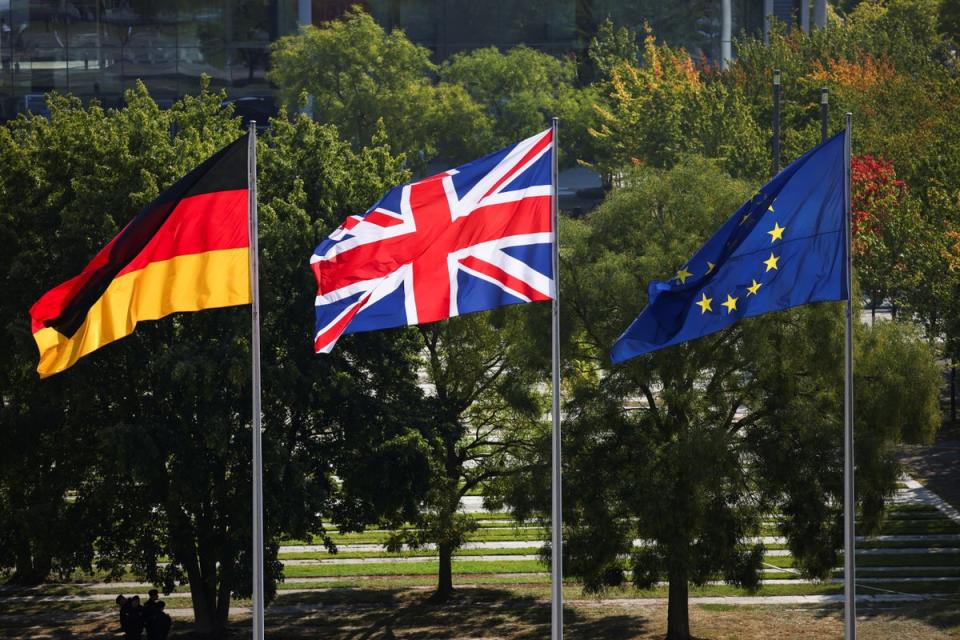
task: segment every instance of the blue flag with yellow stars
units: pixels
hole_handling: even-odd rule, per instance
[[[845,135],[844,131],[811,150],[792,163],[742,206],[668,282],[654,281],[649,285],[647,305],[612,347],[611,358],[615,364],[652,351],[714,333],[742,319],[813,302],[845,300],[848,294],[846,284]]]

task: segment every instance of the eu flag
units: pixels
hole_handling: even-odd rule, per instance
[[[795,160],[741,207],[669,281],[654,281],[649,285],[647,305],[617,341],[610,354],[614,364],[643,354],[713,333],[745,318],[809,303],[847,299],[845,215],[845,132],[841,132]]]

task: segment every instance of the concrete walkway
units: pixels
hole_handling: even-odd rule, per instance
[[[921,535],[885,535],[868,537],[864,536],[857,536],[857,542],[960,542],[960,534],[935,534]],[[547,541],[532,540],[522,541],[510,540],[512,541],[482,541],[465,543],[462,548],[466,550],[527,549],[538,548]],[[294,564],[296,560],[284,560],[283,556],[287,554],[306,553],[326,553],[327,549],[322,545],[288,545],[280,547],[279,554],[280,560],[287,564]],[[383,544],[372,544],[358,543],[338,545],[338,550],[342,552],[383,552]],[[754,538],[748,538],[746,542],[760,542],[768,545],[775,544],[779,545],[786,544],[786,538],[781,536],[766,536]],[[420,550],[435,550],[436,546],[431,544],[421,546]],[[634,539],[634,546],[643,546],[646,541],[639,539]],[[768,550],[767,555],[776,555],[773,550]],[[881,548],[876,551],[893,550],[889,548]],[[413,549],[403,547],[408,551]],[[956,549],[960,552],[960,545]]]
[[[914,478],[920,481],[925,488],[935,493],[940,502],[934,502],[938,508],[956,522],[960,522],[960,515],[957,511],[960,506],[960,423],[944,425],[938,432],[934,443],[930,446],[918,445],[899,445],[898,457]],[[943,506],[950,506],[949,510]]]

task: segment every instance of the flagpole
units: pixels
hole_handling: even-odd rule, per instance
[[[264,640],[263,515],[261,421],[260,319],[257,199],[256,122],[252,120],[249,125],[248,148],[248,183],[250,275],[252,320],[251,348],[252,366],[252,466],[253,492],[252,501],[253,517],[252,521],[253,601],[252,608],[253,640]]]
[[[552,506],[551,514],[552,530],[551,546],[552,552],[551,572],[552,588],[551,619],[551,640],[562,640],[563,629],[562,511],[561,425],[560,418],[560,383],[559,294],[559,222],[558,189],[558,117],[553,117],[552,122],[552,160],[551,173],[552,195],[552,226],[554,237],[552,252],[552,271],[554,282],[554,294],[552,304]]]
[[[851,149],[852,115],[849,111],[845,116],[845,172],[844,189],[846,220],[846,278],[847,296],[845,312],[845,372],[844,405],[844,583],[845,605],[845,640],[856,640],[855,547],[854,441],[853,428],[853,297],[852,252],[851,187]]]

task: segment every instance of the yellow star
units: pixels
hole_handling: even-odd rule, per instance
[[[728,294],[726,301],[722,303],[722,306],[726,307],[729,315],[732,311],[736,310],[736,306],[738,299]]]
[[[756,295],[758,291],[762,284],[753,279],[751,286],[747,287],[748,293],[747,295]]]
[[[744,214],[739,224],[739,226],[741,226],[747,222],[750,217],[750,213],[745,213],[747,214]]]
[[[715,264],[709,261],[707,261],[708,268],[707,269],[706,274],[707,274],[711,273],[714,269],[715,268]]]
[[[708,311],[712,311],[711,302],[712,304],[712,298],[707,298],[706,293],[702,293],[702,299],[695,303],[700,306],[701,310],[701,315]]]
[[[771,237],[771,242],[778,240],[782,240],[782,235],[785,230],[785,227],[780,227],[779,223],[775,221],[775,226],[772,230],[767,232]]]
[[[680,284],[684,284],[686,279],[693,275],[692,273],[687,270],[684,266],[683,268],[676,273],[676,279],[679,280]]]
[[[772,204],[768,206],[768,211],[771,213],[775,213],[774,208]]]
[[[778,264],[779,257],[776,256],[771,252],[770,258],[762,263],[766,265],[766,271],[774,270],[778,270]]]

